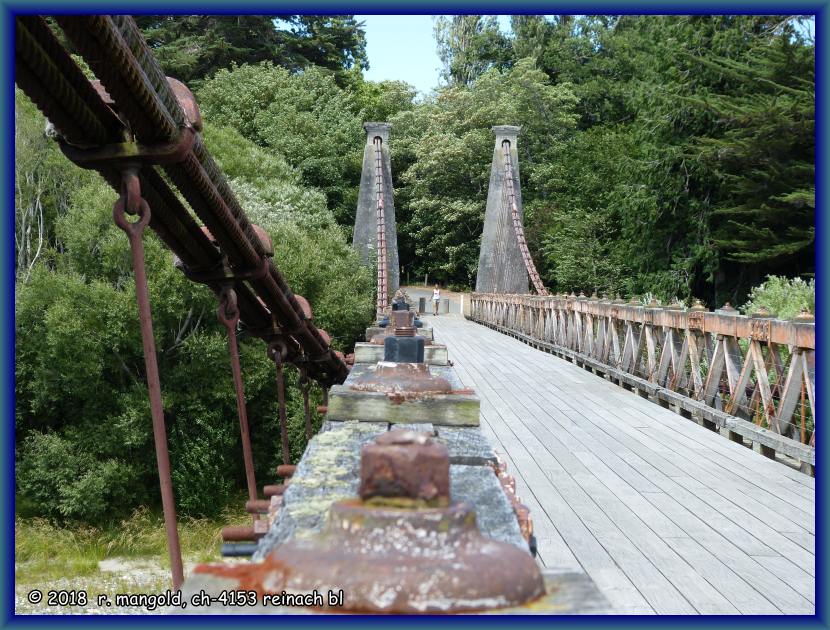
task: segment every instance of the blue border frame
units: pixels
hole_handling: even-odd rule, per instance
[[[747,14],[778,13],[815,15],[817,93],[816,98],[816,192],[817,268],[816,339],[817,343],[816,390],[830,392],[828,374],[824,368],[825,344],[824,325],[828,295],[824,271],[828,262],[823,246],[827,241],[827,183],[830,172],[827,162],[827,48],[824,37],[830,23],[829,0],[793,3],[745,0],[718,2],[685,0],[674,3],[656,0],[543,2],[539,0],[519,0],[513,3],[493,0],[447,2],[403,0],[391,6],[377,0],[321,0],[281,2],[247,0],[234,4],[221,0],[206,3],[183,0],[168,2],[44,1],[0,0],[0,43],[3,53],[0,62],[0,84],[2,88],[0,138],[4,156],[0,193],[7,209],[0,224],[0,241],[4,245],[0,259],[0,274],[3,282],[2,329],[0,333],[2,425],[3,493],[1,510],[3,541],[14,541],[14,281],[13,142],[14,116],[13,19],[15,14],[84,13],[186,13],[205,12],[235,14],[271,12],[333,14],[350,10],[357,14],[515,13],[702,14]],[[12,627],[31,627],[59,625],[184,625],[237,626],[243,624],[316,627],[331,624],[420,624],[424,618],[354,617],[194,617],[154,618],[115,616],[14,616],[14,549],[5,554],[0,582],[0,625]],[[570,618],[522,617],[521,623],[579,627],[615,625],[701,625],[725,627],[729,624],[776,626],[828,626],[825,546],[824,542],[826,474],[822,462],[827,437],[823,431],[817,434],[816,507],[816,616],[755,617],[740,619],[722,616],[694,617],[588,617]],[[436,628],[458,623],[484,625],[515,623],[515,618],[475,617],[429,618],[428,623]],[[817,401],[817,417],[824,417],[824,398]]]

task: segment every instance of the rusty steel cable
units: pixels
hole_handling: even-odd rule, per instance
[[[96,117],[95,129],[112,129],[106,141],[112,143],[123,139],[125,129],[116,115],[105,103],[42,19],[34,16],[17,16],[16,21],[16,78],[20,87],[50,121],[66,141],[82,146],[89,143],[88,131],[71,118],[59,123],[53,112],[70,110],[74,93],[52,89],[28,70],[26,59],[41,67],[51,62],[58,68],[71,86],[78,89],[89,109]],[[208,265],[220,255],[198,230],[198,226],[176,196],[153,168],[143,168],[141,175],[142,195],[155,210],[149,225],[186,264]],[[117,193],[120,189],[120,175],[117,169],[102,165],[95,168]],[[34,79],[34,84],[20,79],[25,76]]]
[[[114,128],[118,128],[120,123],[114,113],[102,107],[95,108],[96,102],[102,105],[89,81],[81,74],[72,74],[71,69],[75,64],[45,24],[34,16],[19,16],[15,24],[15,55],[17,80],[23,90],[41,95],[35,102],[47,118],[71,141],[91,145],[105,144],[113,135],[107,128],[107,122]]]
[[[387,253],[386,240],[386,224],[384,198],[382,151],[382,141],[381,137],[375,137],[373,141],[375,152],[375,179],[377,235],[377,311],[379,315],[387,307],[388,295]]]
[[[149,142],[172,139],[188,121],[160,68],[130,16],[59,16],[58,23],[100,78],[118,108],[139,140]],[[164,170],[211,232],[235,268],[257,267],[265,251],[223,175],[198,136],[192,149],[181,163],[163,165]],[[279,330],[271,329],[270,334],[287,331],[290,359],[303,353],[311,360],[312,377],[326,383],[341,382],[348,372],[345,364],[337,357],[312,323],[304,318],[302,309],[275,266],[269,262],[268,276],[250,284],[276,319]],[[263,318],[252,328],[259,332]]]
[[[237,304],[237,298],[235,292],[228,283],[222,290],[217,311],[218,320],[226,328],[231,366],[237,405],[237,409],[243,453],[243,459],[249,498],[251,500],[257,500],[258,498],[246,405],[237,340],[237,326],[240,320],[240,314]],[[257,515],[254,515],[254,520],[258,519]]]
[[[521,216],[520,217],[515,191],[512,159],[510,149],[510,141],[504,140],[502,144],[504,168],[503,176],[504,180],[505,199],[510,211],[514,230],[524,265],[538,295],[547,296],[548,292],[542,282],[528,249]]]
[[[287,429],[287,420],[285,394],[284,373],[284,361],[286,352],[285,345],[282,341],[272,341],[268,347],[268,354],[275,363],[278,406],[278,416],[279,422],[282,457],[284,465],[291,465],[291,460],[290,447]]]
[[[113,215],[117,223],[128,234],[133,255],[137,295],[159,475],[174,586],[180,587],[183,576],[168,452],[141,237],[148,224],[186,267],[195,271],[215,269],[226,256],[236,274],[247,279],[244,271],[264,267],[264,277],[233,281],[238,313],[252,334],[282,345],[277,369],[280,377],[284,360],[303,359],[311,376],[325,387],[344,380],[349,369],[312,322],[310,312],[302,306],[272,262],[225,179],[199,137],[198,106],[183,85],[184,97],[170,85],[130,16],[58,16],[58,23],[102,82],[99,88],[92,84],[40,16],[16,16],[16,83],[56,128],[63,153],[82,167],[98,171],[121,196]],[[214,236],[214,245],[161,174],[162,169]],[[290,462],[285,421],[284,385],[278,377],[284,461]],[[181,148],[184,154],[162,164],[153,151]],[[219,296],[224,284],[213,279],[204,283]],[[127,206],[141,218],[134,224],[124,215]],[[255,483],[249,475],[249,490]]]
[[[146,274],[142,236],[149,221],[151,212],[148,204],[141,196],[137,166],[125,168],[123,172],[123,188],[121,196],[113,207],[113,217],[115,224],[127,234],[130,244],[135,280],[135,287],[146,370],[157,464],[159,472],[162,502],[174,590],[180,589],[183,579],[183,568],[177,526],[176,512],[160,384]],[[128,220],[127,213],[139,218],[134,223]]]

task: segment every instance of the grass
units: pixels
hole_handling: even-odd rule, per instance
[[[123,521],[102,527],[80,525],[60,526],[42,518],[15,518],[15,586],[18,612],[94,612],[75,608],[57,611],[43,605],[33,606],[24,600],[27,593],[34,588],[44,591],[51,589],[84,589],[93,601],[99,593],[111,596],[117,592],[162,592],[170,587],[169,566],[163,516],[146,508],[139,508]],[[250,524],[250,517],[243,510],[244,500],[236,501],[217,518],[180,518],[178,527],[182,552],[186,570],[196,564],[220,560],[221,528],[225,526]],[[124,612],[112,608],[106,612]],[[104,566],[99,563],[106,560],[111,561]]]

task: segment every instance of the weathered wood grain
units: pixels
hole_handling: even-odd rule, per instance
[[[481,427],[516,478],[518,494],[531,509],[542,561],[549,568],[581,566],[619,612],[783,614],[813,614],[815,606],[815,480],[719,435],[575,365],[493,330],[456,317],[428,318],[465,385],[474,389],[481,400]],[[678,347],[661,364],[649,364],[661,378],[670,378],[688,351]],[[741,368],[729,360],[731,347],[723,345],[724,377],[734,383]],[[686,366],[688,387],[703,393],[705,385]],[[613,356],[615,331],[609,325],[603,344]],[[697,352],[719,352],[713,338],[711,348],[697,347]],[[632,334],[629,362],[639,344]],[[542,329],[554,331],[558,323],[554,318]],[[648,350],[648,337],[639,341]],[[617,346],[624,346],[621,330]]]

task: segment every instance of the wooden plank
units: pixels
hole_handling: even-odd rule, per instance
[[[797,544],[806,550],[814,552],[815,548],[815,535],[805,532],[782,532],[783,535]]]
[[[814,567],[814,536],[793,520],[810,519],[814,510],[814,480],[758,455],[580,368],[491,329],[448,317],[434,325],[448,347],[462,381],[481,397],[482,422],[504,450],[524,499],[540,523],[538,533],[553,543],[554,555],[574,559],[595,579],[612,602],[627,608],[663,612],[681,607],[726,612],[809,614],[815,610],[807,592]],[[675,605],[666,606],[648,580],[654,578],[671,592]],[[613,349],[613,332],[607,330],[607,345]],[[733,366],[725,359],[727,378]],[[774,526],[797,530],[777,532]],[[725,589],[731,579],[736,587]]]
[[[499,434],[503,444],[508,444],[515,462],[526,470],[536,469],[536,487],[544,493],[557,493],[550,503],[555,511],[551,518],[559,521],[557,527],[591,576],[599,582],[604,582],[608,588],[600,587],[603,591],[618,606],[631,607],[640,612],[645,610],[645,601],[640,597],[632,596],[630,581],[626,580],[629,587],[619,580],[626,575],[637,581],[659,606],[660,612],[694,612],[680,595],[672,595],[673,590],[671,586],[654,567],[649,564],[625,538],[602,514],[598,508],[590,509],[590,504],[573,495],[569,498],[582,507],[583,511],[577,519],[584,518],[587,512],[591,517],[587,521],[603,541],[603,547],[613,550],[615,561],[609,566],[597,566],[593,555],[599,552],[592,546],[598,543],[591,533],[573,522],[562,524],[561,519],[566,516],[570,505],[545,478],[544,474],[528,455],[525,443],[515,438],[506,437],[507,424],[503,423],[497,430],[498,424],[492,425]],[[626,572],[621,575],[611,568],[617,564]],[[588,548],[591,552],[579,553],[583,548]],[[502,403],[488,399],[488,403]],[[664,597],[658,603],[661,591]],[[517,458],[514,449],[521,454]],[[489,412],[486,404],[484,414]]]
[[[781,611],[737,575],[728,567],[710,552],[693,539],[686,537],[668,538],[668,543],[674,551],[681,555],[689,564],[719,592],[728,597],[741,614],[781,614]]]
[[[678,494],[661,493],[648,496],[668,515],[684,528],[694,540],[781,611],[788,614],[811,614],[815,612],[806,593],[797,592],[759,562],[762,557],[781,557],[776,555],[758,556],[749,556],[741,545],[730,542],[723,536],[723,532],[704,523],[696,512],[679,504]]]
[[[666,328],[664,332],[660,360],[657,373],[657,381],[660,385],[667,386],[668,372],[672,362],[672,355],[674,351],[674,333],[672,328]]]
[[[604,538],[607,546],[600,543],[588,527],[550,481],[504,422],[491,422],[502,443],[508,449],[515,464],[533,487],[533,492],[540,504],[548,506],[546,512],[560,534],[585,570],[597,583],[600,589],[617,609],[624,612],[642,612],[652,609],[627,576],[633,574],[637,577],[638,557],[632,557],[632,551],[629,546],[611,543],[621,537],[615,537],[613,531],[606,530]],[[691,612],[680,604],[673,606],[673,599],[670,592],[665,607],[661,608],[661,612],[667,610]],[[642,582],[647,591],[650,578],[659,581],[659,575],[643,575]],[[622,566],[628,566],[628,574],[623,572]],[[608,555],[613,550],[615,557]]]
[[[606,540],[611,537],[618,548],[627,546],[619,536],[624,536],[654,565],[660,567],[660,571],[698,611],[711,614],[737,612],[735,608],[703,579],[692,571],[689,566],[662,541],[658,535],[641,520],[643,514],[637,515],[602,484],[584,466],[580,472],[572,473],[577,467],[571,462],[550,456],[550,440],[545,448],[531,431],[526,433],[522,430],[522,442],[540,466],[554,482],[573,509],[584,519],[589,517],[595,528],[600,528],[599,536]],[[644,500],[638,507],[645,512],[650,512],[649,517],[663,528],[663,533],[678,534],[680,530],[666,519],[658,520],[663,517]],[[608,525],[600,515],[600,511],[617,526],[618,530],[608,529]],[[635,571],[649,572],[649,568],[643,566],[635,560]],[[572,455],[578,457],[587,455],[577,452]],[[514,430],[521,430],[513,424]],[[511,404],[508,409],[516,409]]]
[[[815,603],[815,578],[801,569],[786,558],[779,556],[774,557],[764,557],[758,558],[758,562],[777,575],[786,583],[812,603]]]
[[[712,405],[717,394],[725,364],[724,353],[724,343],[722,337],[716,341],[716,345],[711,363],[710,364],[703,390],[703,400],[708,404]]]

